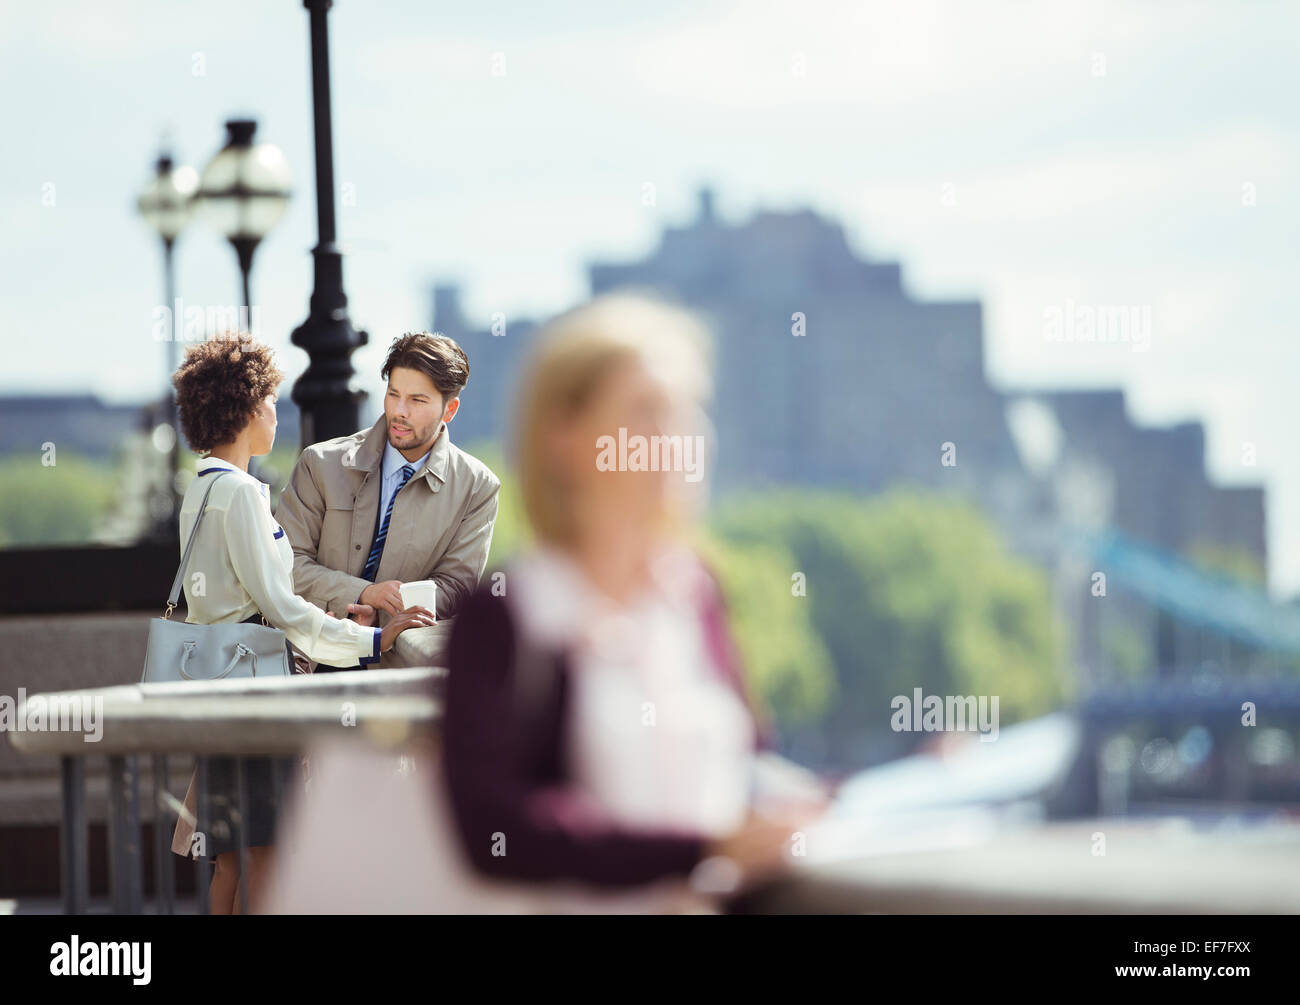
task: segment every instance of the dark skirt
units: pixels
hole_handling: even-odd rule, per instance
[[[245,793],[247,815],[242,842],[247,848],[273,845],[277,817],[292,788],[301,785],[300,757],[250,757],[244,759]],[[238,826],[240,819],[236,767],[237,759],[233,757],[211,757],[208,761],[208,819],[206,849],[210,859],[222,853],[237,851],[241,842]]]
[[[235,757],[216,756],[208,758],[208,789],[206,857],[211,858],[223,853],[238,851],[241,843],[247,848],[273,845],[277,816],[291,789],[302,785],[301,757],[244,757],[244,779],[247,816],[242,837],[237,826],[240,821],[238,792],[237,761]],[[244,623],[266,623],[260,614],[246,619]],[[290,668],[294,666],[292,649],[286,640]]]

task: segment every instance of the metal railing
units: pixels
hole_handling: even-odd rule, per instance
[[[1300,821],[1285,819],[1250,828],[1193,829],[1187,821],[1081,820],[997,832],[962,846],[919,840],[904,853],[883,850],[880,836],[867,821],[840,820],[852,832],[831,843],[848,846],[850,854],[812,857],[778,882],[741,898],[731,909],[767,913],[1300,913]],[[398,669],[263,680],[120,686],[58,695],[102,701],[102,737],[90,745],[79,731],[10,732],[10,740],[22,753],[60,756],[62,787],[61,860],[64,907],[68,914],[86,914],[89,904],[85,757],[107,756],[110,910],[122,914],[143,913],[140,770],[143,757],[151,759],[154,814],[155,910],[166,915],[176,910],[175,864],[168,836],[180,805],[168,788],[169,758],[189,754],[196,758],[197,832],[204,833],[211,814],[207,769],[210,757],[235,757],[240,782],[250,758],[299,755],[321,738],[349,738],[400,751],[438,732],[442,669]],[[199,912],[207,913],[211,864],[199,857],[196,872]],[[247,785],[238,785],[235,822],[247,820]],[[1097,854],[1098,836],[1110,839],[1110,853]],[[26,702],[48,701],[54,695],[33,695]],[[811,848],[832,839],[809,837]]]
[[[237,800],[232,818],[242,874],[246,874],[247,769],[250,758],[299,755],[318,739],[347,736],[395,750],[436,731],[441,707],[435,693],[445,670],[427,668],[348,672],[267,679],[132,685],[28,696],[17,715],[26,717],[26,706],[57,707],[74,701],[80,707],[95,707],[103,733],[91,744],[81,730],[57,729],[10,732],[10,740],[23,754],[59,756],[61,764],[61,881],[64,909],[67,914],[87,914],[90,902],[85,781],[87,756],[106,756],[108,764],[108,841],[110,910],[117,915],[144,912],[139,769],[142,757],[151,758],[152,780],[155,910],[161,914],[175,913],[176,874],[169,833],[183,807],[169,791],[169,756],[191,755],[195,758],[196,833],[205,834],[212,814],[208,772],[211,757],[234,757]],[[208,913],[211,862],[201,855],[195,862],[199,913]],[[245,884],[240,884],[241,909],[247,910]]]

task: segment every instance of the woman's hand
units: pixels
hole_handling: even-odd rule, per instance
[[[425,607],[413,606],[395,615],[383,629],[381,636],[381,652],[387,652],[392,648],[398,635],[409,628],[431,627],[436,625],[436,615]]]
[[[736,870],[742,887],[757,884],[774,877],[787,869],[790,863],[787,848],[795,834],[814,820],[820,814],[804,809],[789,809],[775,814],[751,812],[745,823],[734,832],[711,843],[706,852],[708,858],[716,857],[728,860]]]
[[[373,627],[375,623],[376,613],[374,607],[368,604],[352,603],[347,608],[349,619],[353,620],[364,627]]]

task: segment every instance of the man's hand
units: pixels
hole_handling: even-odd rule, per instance
[[[400,589],[402,585],[401,581],[391,580],[372,584],[364,589],[359,599],[359,604],[368,605],[378,610],[383,609],[393,616],[401,613],[404,608],[401,598]]]

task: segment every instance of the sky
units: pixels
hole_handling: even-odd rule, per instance
[[[384,348],[395,334],[429,326],[431,282],[459,282],[469,320],[549,315],[585,295],[587,262],[635,259],[652,250],[663,227],[689,221],[701,183],[715,185],[719,215],[738,223],[759,209],[812,208],[843,224],[855,249],[869,259],[902,261],[907,291],[920,298],[978,298],[984,303],[987,372],[997,387],[1122,386],[1136,423],[1206,422],[1208,471],[1218,483],[1266,485],[1272,589],[1280,596],[1300,591],[1300,456],[1287,445],[1300,423],[1295,328],[1300,306],[1294,259],[1300,171],[1299,5],[1283,3],[1081,2],[660,2],[443,5],[338,1],[330,16],[339,225],[352,320],[372,334],[353,362],[374,394]],[[0,164],[0,291],[7,321],[0,392],[92,391],[111,401],[143,400],[164,388],[167,349],[153,338],[153,308],[162,301],[160,245],[133,208],[165,136],[178,162],[202,168],[222,145],[226,118],[256,117],[259,138],[282,147],[293,170],[295,199],[257,253],[252,283],[260,331],[295,377],[306,361],[287,336],[306,316],[315,228],[307,14],[298,0],[0,2],[0,75],[8,137]],[[222,237],[196,220],[177,245],[178,290],[187,304],[232,305],[240,300],[234,255]],[[1072,307],[1146,308],[1151,320],[1149,347],[1049,340],[1044,317]]]

